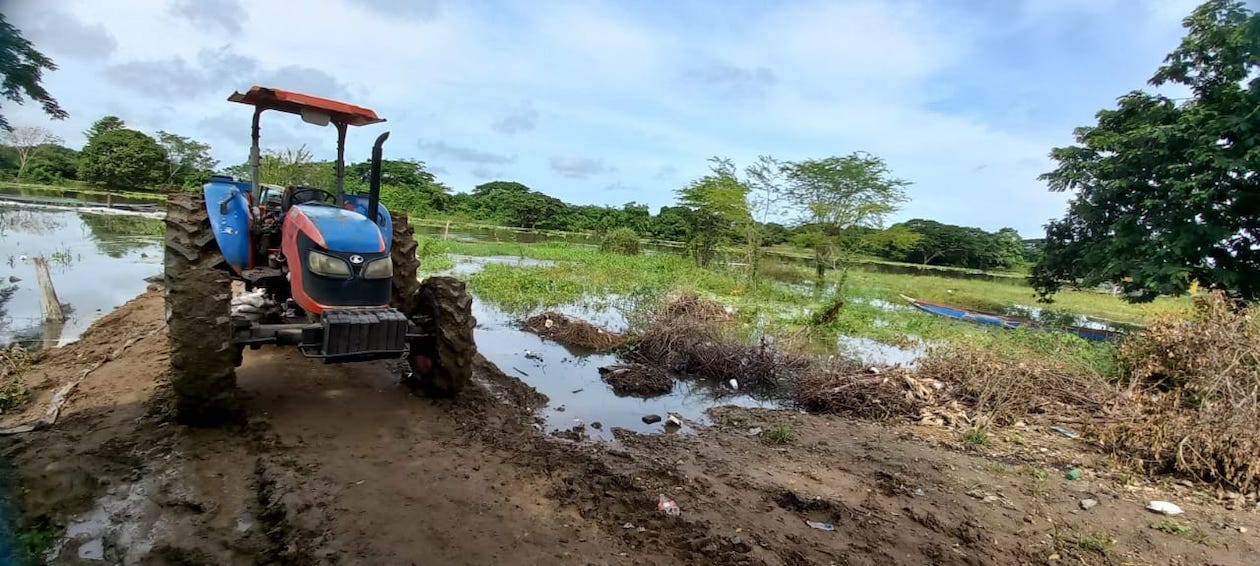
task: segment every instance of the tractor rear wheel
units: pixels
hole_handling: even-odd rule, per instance
[[[405,381],[432,396],[455,396],[471,381],[473,359],[476,354],[474,335],[475,320],[471,310],[472,299],[467,293],[463,282],[450,277],[431,277],[420,283],[417,274],[419,265],[414,229],[410,224],[406,213],[390,212],[393,226],[391,252],[393,267],[393,280],[391,304],[409,317],[427,322],[421,329],[431,334],[412,341],[407,359],[409,374]]]
[[[239,351],[231,343],[230,303],[231,295],[229,274],[222,269],[223,257],[217,245],[208,216],[204,197],[200,192],[172,194],[166,203],[164,268],[166,315],[170,353],[170,377],[174,393],[177,420],[190,424],[215,424],[235,415],[236,409],[234,363]]]

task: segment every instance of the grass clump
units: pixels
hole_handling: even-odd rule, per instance
[[[1117,416],[1096,429],[1103,446],[1148,473],[1176,472],[1207,482],[1219,482],[1245,493],[1260,487],[1260,431],[1255,424],[1260,421],[1260,330],[1256,308],[1238,308],[1221,294],[1211,294],[1200,299],[1190,321],[1174,317],[1159,320],[1121,349],[1120,359],[1130,386]]]
[[[24,348],[15,344],[0,350],[0,413],[5,411],[21,403],[25,398],[27,391],[24,380],[24,376],[31,368],[31,358]]]
[[[1062,550],[1075,551],[1082,551],[1104,556],[1108,554],[1115,543],[1115,539],[1105,532],[1100,531],[1092,532],[1084,532],[1074,531],[1066,534],[1057,533],[1054,537],[1057,546]]]
[[[991,439],[988,433],[982,428],[977,427],[965,430],[962,434],[962,441],[969,446],[980,446],[989,444]]]
[[[1190,532],[1192,528],[1189,524],[1170,518],[1165,518],[1158,522],[1150,525],[1151,528],[1169,534],[1182,534]]]
[[[631,256],[640,254],[639,237],[631,228],[620,227],[610,231],[602,238],[599,251]]]
[[[788,423],[779,423],[762,432],[760,436],[762,442],[769,445],[788,445],[793,443],[797,440],[798,436],[793,426]]]

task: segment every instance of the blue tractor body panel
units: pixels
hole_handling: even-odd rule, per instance
[[[392,247],[392,221],[389,213],[384,204],[378,202],[377,208],[378,212],[377,223],[385,243],[385,249],[388,250]],[[366,218],[369,202],[369,196],[365,194],[346,194],[344,197],[346,204],[352,206],[354,210]]]
[[[216,175],[203,188],[210,221],[216,241],[227,263],[237,272],[253,267],[250,234],[250,183],[235,181],[229,177]]]
[[[304,218],[308,220],[318,235],[315,239],[328,250],[337,252],[376,253],[388,251],[389,245],[385,235],[389,232],[383,232],[380,226],[373,223],[365,216],[355,211],[319,204],[300,204],[292,207],[300,210]]]

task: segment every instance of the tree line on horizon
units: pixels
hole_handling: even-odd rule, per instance
[[[1260,70],[1260,16],[1242,0],[1206,0],[1182,21],[1187,33],[1147,83],[1156,88],[1172,84],[1190,93],[1179,98],[1137,90],[1119,97],[1115,108],[1099,110],[1096,124],[1075,129],[1075,144],[1050,151],[1058,166],[1041,177],[1052,191],[1072,193],[1065,216],[1047,224],[1045,239],[1021,242],[1017,253],[1012,229],[993,233],[918,219],[883,228],[883,220],[903,202],[906,182],[891,175],[881,159],[862,152],[786,163],[767,156],[740,169],[727,159],[714,158],[710,173],[677,190],[677,203],[652,215],[646,206],[632,202],[620,207],[571,205],[515,182],[487,182],[466,193],[452,193],[417,161],[390,160],[391,179],[382,192],[385,203],[408,212],[459,217],[516,226],[587,231],[632,230],[639,236],[684,240],[698,263],[712,262],[714,250],[724,246],[744,246],[752,266],[764,246],[790,242],[811,250],[818,277],[860,252],[928,264],[948,264],[989,269],[1014,265],[1016,255],[1034,264],[1029,281],[1047,302],[1064,285],[1118,284],[1129,301],[1149,301],[1161,295],[1180,295],[1198,286],[1223,290],[1242,303],[1260,299]],[[85,183],[108,188],[195,187],[216,167],[205,144],[163,131],[153,138],[111,117],[96,122],[82,151],[66,148],[50,133],[10,125],[0,113],[5,146],[0,147],[0,176],[35,182]],[[33,100],[54,120],[68,116],[42,84],[43,73],[57,67],[0,14],[0,99],[18,103]],[[302,148],[265,154],[263,178],[282,184],[327,184],[331,168]],[[349,183],[363,183],[364,163],[352,165]],[[785,225],[767,210],[787,210]]]

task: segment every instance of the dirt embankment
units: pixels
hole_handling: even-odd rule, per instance
[[[237,379],[246,398],[247,422],[215,430],[190,429],[171,423],[165,410],[163,307],[160,295],[152,291],[123,306],[73,345],[46,354],[28,377],[35,400],[0,421],[6,428],[38,416],[59,389],[79,378],[54,426],[0,438],[0,448],[18,483],[25,541],[52,534],[52,563],[205,564],[1045,564],[1054,563],[1247,564],[1255,557],[1260,522],[1251,510],[1230,510],[1179,487],[1126,485],[1076,441],[1028,428],[1014,441],[968,450],[958,449],[956,434],[940,428],[864,423],[786,411],[718,409],[712,426],[694,435],[638,435],[617,430],[617,444],[595,445],[558,440],[542,434],[533,410],[546,400],[523,383],[479,359],[475,387],[455,403],[413,397],[397,384],[399,369],[388,363],[329,366],[308,362],[291,350],[248,351]],[[1177,528],[1142,509],[1147,499],[1172,499],[1187,509]],[[675,518],[656,511],[661,494],[675,501],[683,512]],[[1080,480],[1063,479],[1073,467],[1085,470]],[[829,524],[833,530],[816,529],[805,521]]]

